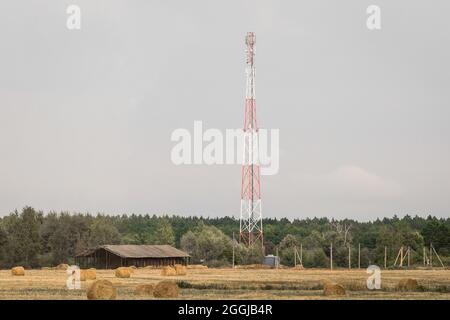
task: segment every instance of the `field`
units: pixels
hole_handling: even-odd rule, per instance
[[[450,270],[381,270],[382,289],[373,291],[367,289],[366,282],[368,275],[364,269],[358,270],[341,270],[307,269],[303,270],[287,269],[270,270],[262,269],[189,269],[187,276],[178,276],[166,277],[160,275],[160,269],[136,269],[131,278],[125,279],[116,278],[113,270],[97,270],[97,279],[109,279],[118,289],[118,299],[154,299],[150,297],[134,296],[134,290],[137,285],[150,283],[155,284],[160,281],[170,279],[177,281],[181,289],[179,299],[329,299],[334,297],[323,297],[322,290],[324,281],[330,281],[342,284],[347,289],[347,295],[338,299],[445,299],[450,300]],[[0,270],[0,299],[86,299],[86,289],[92,281],[82,282],[82,290],[68,290],[66,286],[67,272],[63,270],[26,270],[26,276],[12,276],[10,270]],[[402,292],[395,289],[399,280],[406,277],[416,279],[421,288],[414,292]]]

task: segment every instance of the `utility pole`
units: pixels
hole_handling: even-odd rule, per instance
[[[278,269],[280,263],[280,259],[278,253],[278,247],[276,247],[276,261],[277,259],[276,268]]]
[[[235,235],[233,230],[233,243],[232,258],[232,266],[234,270],[235,267]]]
[[[330,269],[333,270],[333,246],[331,242],[330,245]]]
[[[387,246],[385,246],[384,255],[384,269],[388,268],[387,267]]]
[[[408,245],[408,252],[407,250],[408,254],[407,258],[408,268],[410,267],[410,259],[411,253],[410,252],[410,248]]]
[[[432,250],[432,244],[430,241],[430,248],[429,250],[430,252],[429,256],[430,264],[431,269],[433,266],[432,255],[433,257]]]
[[[297,248],[295,245],[294,250],[294,265],[296,268],[297,262]]]
[[[401,246],[400,251],[400,265],[398,266],[403,267],[403,258],[404,260],[403,251],[403,246]]]
[[[435,248],[434,249],[434,245],[432,248],[436,256],[441,264],[442,267],[445,268],[445,266],[442,261]]]
[[[423,250],[423,265],[425,268],[426,264],[426,249],[424,245]]]
[[[300,250],[300,262],[303,267],[303,252],[302,245],[301,243]]]
[[[349,244],[348,249],[348,266],[350,270],[351,268],[351,248]]]
[[[361,266],[361,259],[360,259],[361,257],[360,252],[361,250],[360,243],[358,243],[358,267],[360,270]]]
[[[300,243],[300,260],[303,267],[303,243]]]

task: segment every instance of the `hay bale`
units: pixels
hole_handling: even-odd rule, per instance
[[[25,274],[25,269],[21,266],[16,266],[18,267],[13,267],[11,270],[12,275],[17,276],[24,276]]]
[[[135,295],[146,296],[152,296],[154,291],[154,286],[151,284],[144,284],[142,285],[138,285],[135,290]]]
[[[130,278],[131,274],[130,268],[126,267],[120,267],[115,270],[115,276],[119,278]]]
[[[245,269],[272,269],[273,267],[269,265],[259,264],[249,264],[247,265],[243,265],[237,266],[238,268]]]
[[[164,267],[161,271],[161,275],[164,276],[176,276],[177,274],[176,269],[170,266],[168,266]]]
[[[97,279],[96,278],[96,269],[92,268],[88,269],[81,269],[80,272],[80,281],[93,280]]]
[[[107,280],[98,280],[94,282],[93,282],[91,286],[88,288],[87,293],[87,298],[90,300],[112,300],[116,298],[117,294],[117,289],[113,286],[111,282]]]
[[[55,267],[56,270],[67,270],[69,267],[69,265],[67,264],[62,263]]]
[[[418,283],[416,279],[409,278],[405,278],[400,280],[397,286],[398,289],[402,291],[414,291],[419,289],[419,287]]]
[[[208,269],[208,266],[204,265],[196,264],[192,264],[194,265],[189,265],[188,264],[187,269]]]
[[[187,270],[185,266],[180,264],[175,264],[175,266],[174,267],[177,275],[185,275],[187,274]]]
[[[177,284],[175,282],[166,280],[158,283],[155,287],[153,293],[154,297],[161,298],[174,298],[178,297],[179,292],[179,288]]]
[[[55,268],[51,267],[42,267],[41,270],[52,270]]]
[[[342,296],[346,294],[346,290],[345,289],[342,285],[335,283],[325,283],[324,286],[323,294],[326,296]]]

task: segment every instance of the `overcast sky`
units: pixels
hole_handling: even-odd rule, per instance
[[[202,120],[206,128],[238,128],[243,126],[245,87],[244,35],[248,31],[256,31],[257,105],[259,126],[280,129],[280,170],[278,175],[262,177],[263,216],[298,218],[321,216],[365,220],[397,214],[450,216],[450,36],[449,1],[375,0],[241,1],[187,1],[109,0],[97,1],[16,0],[0,2],[0,215],[27,205],[46,211],[61,210],[88,212],[222,216],[240,214],[240,166],[174,166],[169,158],[174,143],[169,138],[175,128],[193,129],[193,120]],[[366,26],[366,9],[371,3],[381,6],[381,30],[369,31]],[[68,30],[66,8],[71,3],[81,7],[81,30]]]

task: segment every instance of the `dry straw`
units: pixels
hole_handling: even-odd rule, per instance
[[[153,293],[154,297],[161,298],[174,298],[178,297],[179,292],[179,288],[177,284],[175,282],[166,280],[158,283],[155,287]]]
[[[185,275],[187,274],[187,270],[185,266],[180,264],[175,264],[175,266],[174,267],[177,275]]]
[[[146,296],[152,296],[154,291],[154,286],[151,284],[141,284],[143,285],[138,285],[135,290],[135,295]]]
[[[170,266],[168,266],[164,267],[161,271],[161,275],[164,276],[176,276],[177,274],[177,273],[176,269]]]
[[[93,282],[91,286],[88,288],[87,293],[87,298],[90,300],[112,300],[116,298],[117,294],[117,289],[113,286],[111,282],[107,280],[98,280],[94,282]]]
[[[418,289],[419,287],[418,283],[416,279],[406,278],[400,280],[397,286],[398,289],[402,291],[414,291]]]
[[[62,263],[55,267],[56,270],[67,270],[69,267],[69,265],[67,264]]]
[[[208,266],[204,265],[196,264],[192,264],[194,265],[189,265],[188,264],[187,269],[208,269]]]
[[[132,273],[131,269],[127,267],[120,267],[115,270],[115,276],[119,278],[130,278]]]
[[[325,283],[324,286],[323,294],[326,296],[342,296],[346,294],[346,290],[345,289],[342,285],[335,283]]]
[[[21,266],[16,266],[18,267],[13,267],[11,270],[12,275],[17,276],[24,276],[25,274],[25,269]]]
[[[96,269],[92,268],[88,269],[84,269],[80,270],[80,281],[93,280],[97,279],[96,278]]]

